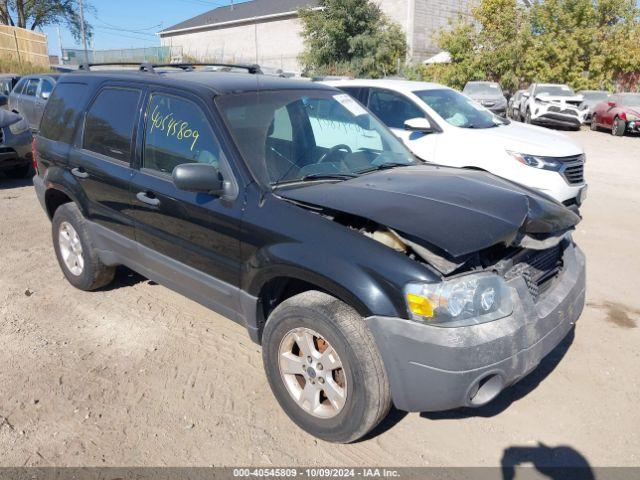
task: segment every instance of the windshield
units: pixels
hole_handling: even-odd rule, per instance
[[[419,163],[397,138],[392,134],[363,107],[347,94],[326,90],[281,90],[225,95],[218,97],[216,102],[233,137],[248,166],[261,184],[268,187],[303,181],[334,180],[343,180],[379,169]]]
[[[471,96],[475,95],[498,96],[502,96],[503,94],[500,86],[496,83],[467,83],[463,89],[463,93]]]
[[[585,100],[590,101],[600,101],[606,99],[609,95],[609,93],[604,91],[583,91],[585,92],[581,92],[581,94]]]
[[[474,128],[481,129],[499,126],[507,123],[499,117],[467,97],[451,89],[436,89],[413,92],[447,122],[452,125],[463,128]]]
[[[619,95],[621,105],[626,106],[636,107],[640,107],[640,94],[628,93],[627,94],[623,94]]]
[[[569,86],[565,85],[538,85],[535,90],[535,95],[565,96],[574,96],[575,94],[573,90]]]

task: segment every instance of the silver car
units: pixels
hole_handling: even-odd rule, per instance
[[[22,78],[10,93],[9,98],[8,109],[22,116],[28,123],[32,131],[38,131],[44,108],[59,76],[56,74],[48,74],[44,75],[36,75],[26,76]]]

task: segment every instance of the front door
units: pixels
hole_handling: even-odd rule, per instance
[[[30,78],[25,87],[18,103],[18,108],[19,112],[27,121],[32,130],[37,130],[38,126],[35,121],[35,107],[36,97],[40,81],[38,78]]]
[[[239,243],[242,208],[242,195],[232,198],[223,198],[209,194],[180,191],[173,183],[171,174],[176,166],[186,163],[205,163],[215,165],[230,175],[229,169],[222,168],[227,164],[206,106],[196,97],[188,97],[164,91],[155,91],[149,96],[143,124],[144,134],[141,150],[141,166],[132,180],[132,201],[137,241],[149,275],[230,317],[237,311],[239,299],[240,255]]]
[[[414,118],[426,118],[426,113],[411,100],[400,93],[389,90],[371,87],[368,100],[368,107],[396,136],[400,138],[415,155],[425,161],[436,162],[435,151],[437,140],[437,135],[405,130],[404,121]]]

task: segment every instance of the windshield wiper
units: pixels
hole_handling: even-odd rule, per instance
[[[314,180],[319,179],[338,179],[343,180],[355,178],[359,175],[352,173],[343,173],[337,172],[333,173],[327,172],[319,172],[315,173],[308,174],[301,178],[300,181]]]
[[[359,174],[369,173],[375,171],[389,169],[397,167],[406,166],[410,166],[411,164],[404,163],[398,162],[388,162],[366,169],[356,172]]]

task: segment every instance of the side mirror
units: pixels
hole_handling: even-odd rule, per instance
[[[607,103],[609,107],[616,107],[616,105],[617,105],[615,101],[608,101]]]
[[[7,105],[8,103],[8,98],[6,95],[2,94],[0,94],[0,107],[3,107]]]
[[[214,195],[222,195],[224,191],[224,184],[222,176],[217,168],[213,165],[200,163],[189,163],[176,166],[172,173],[173,182],[178,189],[191,192],[208,193]]]
[[[429,121],[426,118],[418,117],[416,118],[409,119],[404,122],[404,129],[410,131],[420,132],[425,133],[432,133],[434,130]]]
[[[41,94],[41,98],[47,100],[48,100],[50,96],[50,92],[42,92]]]
[[[530,97],[530,93],[528,92],[523,92],[522,95],[523,98],[528,98]]]

